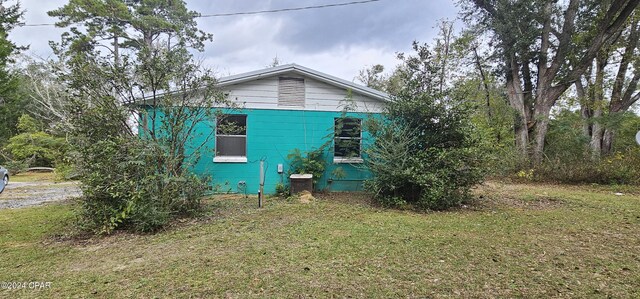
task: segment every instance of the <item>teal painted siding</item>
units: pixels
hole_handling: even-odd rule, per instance
[[[212,177],[213,183],[221,187],[220,192],[243,192],[243,189],[238,187],[239,182],[245,182],[248,194],[257,194],[259,187],[259,168],[260,160],[265,160],[265,194],[271,194],[275,193],[276,184],[282,182],[287,183],[288,179],[287,174],[289,170],[287,155],[296,148],[303,152],[317,148],[333,138],[334,118],[342,116],[340,112],[307,111],[301,110],[286,110],[242,109],[228,113],[247,115],[247,163],[231,163],[213,162],[215,149],[215,137],[202,149],[200,161],[193,168],[195,173]],[[362,164],[333,164],[333,145],[327,149],[327,161],[329,165],[324,177],[319,181],[317,188],[329,191],[353,191],[362,190],[362,183],[371,175]],[[198,127],[202,131],[195,139],[194,144],[200,144],[213,126],[204,124]],[[368,117],[375,117],[379,114],[365,113],[347,113],[347,117],[355,117],[363,119],[363,123]],[[340,166],[346,174],[345,178],[338,179],[331,177],[331,172]],[[370,136],[363,128],[362,143],[364,149],[370,142]],[[284,174],[278,174],[277,168],[278,164],[284,164]]]

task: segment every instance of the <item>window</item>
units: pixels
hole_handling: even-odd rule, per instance
[[[223,115],[218,118],[216,128],[216,155],[213,162],[246,162],[247,120],[247,115]]]
[[[278,107],[305,107],[305,83],[303,78],[299,78],[279,77],[278,94]]]
[[[353,118],[335,118],[334,122],[335,128],[334,153],[334,163],[362,163],[361,152],[361,137],[362,132],[361,127],[361,119]]]

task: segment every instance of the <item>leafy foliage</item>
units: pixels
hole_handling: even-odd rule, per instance
[[[522,160],[528,159],[535,165],[541,163],[543,159],[551,113],[559,98],[573,85],[577,86],[582,81],[582,77],[594,68],[600,68],[603,51],[607,53],[607,48],[619,38],[624,26],[637,10],[639,3],[635,1],[620,0],[604,1],[542,1],[502,0],[487,1],[481,0],[465,0],[460,2],[465,20],[476,28],[490,34],[495,51],[496,63],[500,64],[507,89],[507,98],[517,114],[514,123],[515,143]],[[594,67],[594,59],[598,66]],[[623,71],[621,78],[625,76]]]
[[[287,156],[288,161],[289,159],[290,171],[292,173],[296,173],[313,174],[313,182],[315,189],[318,183],[324,175],[327,166],[326,157],[326,146],[324,146],[304,153],[297,149],[292,150]]]
[[[215,105],[222,103],[212,73],[194,62],[190,50],[202,50],[210,36],[197,29],[195,18],[198,14],[187,10],[184,1],[74,1],[48,14],[59,18],[58,26],[66,27],[74,23],[83,23],[83,29],[72,28],[62,36],[62,42],[54,45],[54,50],[65,67],[59,69],[60,77],[69,91],[62,107],[66,121],[60,123],[70,138],[83,191],[81,221],[86,229],[99,233],[109,233],[115,229],[127,229],[140,232],[156,231],[180,215],[194,215],[200,209],[200,198],[208,188],[208,177],[195,177],[190,168],[197,163],[206,144],[214,134]],[[110,45],[100,43],[105,39],[113,40]],[[193,140],[204,140],[200,145]]]
[[[22,115],[24,100],[19,93],[19,79],[14,71],[9,68],[14,61],[15,55],[21,50],[27,49],[25,47],[21,47],[9,40],[9,32],[19,25],[24,13],[19,4],[11,5],[6,5],[6,0],[0,0],[0,125],[0,147],[9,138],[17,133],[16,125],[18,118]]]
[[[109,233],[115,229],[129,229],[139,232],[152,232],[162,227],[175,217],[191,215],[199,210],[200,199],[206,190],[206,182],[190,174],[177,176],[162,170],[163,165],[157,162],[164,155],[164,151],[151,143],[129,138],[111,138],[107,140],[99,141],[82,149],[81,153],[83,158],[78,165],[82,172],[82,188],[83,192],[81,225],[86,229],[101,233]]]
[[[432,209],[439,210],[457,206],[469,198],[469,188],[482,180],[482,157],[477,139],[473,135],[474,129],[469,120],[469,107],[460,99],[452,98],[438,91],[439,79],[437,69],[431,61],[431,54],[427,46],[416,48],[418,55],[405,58],[405,70],[406,86],[388,107],[387,119],[373,125],[370,129],[375,139],[374,144],[367,152],[369,156],[368,163],[374,177],[368,184],[368,189],[374,191],[376,199],[383,204],[394,206],[407,203],[422,209]]]
[[[56,137],[39,130],[38,126],[33,118],[25,114],[20,117],[18,123],[17,127],[21,133],[10,138],[8,144],[4,147],[4,151],[7,152],[11,160],[18,162],[14,165],[19,165],[47,167],[53,167],[56,163],[61,162],[67,149],[67,145],[64,138]],[[14,168],[13,171],[19,171],[19,168]]]
[[[288,196],[290,191],[289,187],[282,183],[277,183],[275,187],[276,195],[283,198]]]
[[[545,149],[545,159],[542,164],[528,171],[531,175],[527,176],[527,180],[542,181],[548,181],[566,183],[631,184],[640,184],[640,147],[635,142],[634,134],[640,127],[640,118],[632,113],[626,113],[618,120],[619,134],[614,145],[615,152],[609,156],[594,160],[589,149],[589,138],[583,134],[583,121],[578,112],[564,110],[559,112],[551,122],[548,137],[549,144]]]

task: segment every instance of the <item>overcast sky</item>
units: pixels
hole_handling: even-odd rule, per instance
[[[435,23],[441,19],[454,20],[458,14],[453,0],[381,0],[377,2],[355,5],[298,11],[253,15],[204,18],[198,18],[198,24],[201,29],[214,35],[214,41],[208,44],[204,52],[197,54],[205,60],[207,66],[214,68],[222,76],[264,68],[277,56],[282,63],[297,63],[351,81],[363,67],[378,63],[390,68],[397,63],[394,53],[409,51],[412,40],[430,42],[436,34]],[[188,7],[203,14],[231,13],[349,2],[353,0],[200,0],[186,0]],[[9,37],[19,45],[31,45],[27,53],[45,57],[51,56],[48,40],[57,41],[64,30],[50,26],[16,28]],[[46,12],[64,5],[68,0],[21,0],[22,7],[26,9],[25,24],[52,23],[57,19],[48,17]]]

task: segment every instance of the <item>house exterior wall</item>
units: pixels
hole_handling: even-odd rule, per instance
[[[198,175],[211,177],[213,185],[218,192],[243,193],[253,194],[259,191],[260,160],[265,162],[265,194],[274,194],[278,183],[287,185],[291,166],[287,156],[297,148],[303,153],[317,149],[326,144],[325,155],[327,168],[315,187],[317,190],[336,191],[355,191],[362,190],[362,184],[371,175],[363,163],[334,163],[334,134],[335,118],[350,117],[362,119],[362,139],[361,154],[365,155],[364,150],[371,144],[371,137],[364,124],[369,118],[379,118],[386,102],[353,92],[294,72],[265,77],[221,87],[227,98],[236,108],[232,109],[221,107],[211,109],[219,109],[226,114],[239,114],[246,115],[246,159],[228,159],[229,157],[214,159],[216,155],[215,121],[199,124],[191,148],[198,148],[204,144],[200,150],[198,163],[192,166],[192,170]],[[279,86],[279,77],[296,78],[304,78],[304,107],[286,107],[278,104]],[[333,172],[339,168],[345,177],[334,177]],[[283,164],[283,173],[278,173],[278,164]],[[347,104],[349,108],[348,113],[343,112]]]
[[[247,194],[254,194],[258,192],[259,186],[259,170],[260,160],[265,161],[265,194],[271,194],[275,193],[276,184],[281,183],[288,185],[288,176],[290,169],[288,156],[295,148],[303,152],[316,149],[327,143],[325,158],[327,166],[324,176],[319,181],[315,189],[330,191],[355,191],[362,190],[362,182],[370,177],[370,173],[363,164],[333,163],[333,136],[334,118],[343,116],[340,112],[293,110],[249,109],[226,111],[231,114],[242,114],[247,115],[247,162],[214,162],[215,152],[215,138],[211,138],[201,152],[201,160],[192,168],[197,175],[211,176],[214,185],[219,187],[218,192],[244,193],[243,187],[239,187],[239,182],[246,182]],[[379,117],[375,113],[346,113],[347,117],[361,118],[363,122],[372,117]],[[362,148],[365,149],[371,142],[370,134],[363,128],[362,137]],[[342,168],[346,176],[342,178],[333,177],[332,172],[338,167]],[[201,132],[193,144],[201,144],[210,132]],[[278,164],[283,164],[284,170],[282,174],[277,173]],[[210,130],[211,126],[202,125],[202,130]]]

